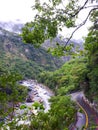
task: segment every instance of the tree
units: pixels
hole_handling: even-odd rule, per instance
[[[0,119],[9,116],[9,120],[10,119],[12,120],[14,116],[15,112],[14,114],[15,110],[15,106],[17,105],[17,103],[24,101],[27,95],[27,91],[26,87],[24,87],[21,85],[19,85],[18,81],[23,78],[18,74],[10,73],[2,73],[4,74],[0,75]]]
[[[97,92],[98,88],[98,79],[97,81],[98,77],[98,9],[97,11],[93,11],[90,18],[91,18],[91,19],[93,23],[92,27],[89,29],[89,31],[88,35],[85,40],[85,45],[86,55],[88,58],[88,66],[89,74],[88,72],[89,86],[89,91],[85,93],[88,93],[89,98],[92,100],[98,100],[97,96],[98,94],[98,90]]]
[[[32,8],[37,11],[37,13],[34,18],[34,21],[27,23],[23,29],[22,34],[22,36],[25,42],[30,43],[31,43],[37,47],[39,47],[45,40],[54,38],[55,37],[56,37],[59,31],[63,31],[62,30],[65,26],[68,28],[75,27],[75,29],[69,38],[67,39],[66,44],[60,45],[57,42],[57,46],[55,49],[55,53],[58,49],[60,51],[58,52],[63,52],[58,54],[61,55],[63,55],[65,51],[71,52],[70,51],[73,46],[69,43],[69,42],[75,32],[85,24],[93,12],[95,12],[98,8],[98,2],[94,0],[84,0],[81,4],[81,0],[70,0],[66,2],[67,1],[61,0],[47,0],[47,2],[43,1],[35,0],[35,3],[33,7]],[[84,9],[88,9],[89,8],[90,10],[87,16],[83,22],[77,25],[76,22],[76,21],[78,18],[79,13],[83,11]],[[94,3],[95,1],[95,5]],[[90,6],[89,4],[90,2]]]
[[[73,101],[71,101],[70,97],[63,95],[65,96],[58,96],[60,95],[57,96],[52,98],[51,101],[51,108],[50,112],[51,118],[51,124],[50,122],[52,129],[57,130],[55,129],[64,130],[64,128],[68,128],[71,123],[75,121],[75,116],[76,110],[75,105]]]

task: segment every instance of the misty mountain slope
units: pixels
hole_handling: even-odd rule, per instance
[[[14,21],[4,22],[0,21],[0,27],[10,32],[19,33],[17,34],[21,33],[21,30],[24,25],[23,23],[16,21],[12,22]]]
[[[57,43],[60,45],[66,45],[67,39],[66,38],[62,38],[62,36],[58,36],[56,37],[52,40],[49,40],[49,39],[45,41],[42,45],[42,47],[46,49],[47,50],[50,48],[55,48]],[[83,40],[81,39],[77,40],[73,39],[71,39],[68,44],[69,46],[69,44],[73,44],[73,48],[72,48],[71,52],[76,52],[77,54],[77,51],[82,50],[83,50]],[[70,60],[71,59],[71,55],[69,54],[70,55],[62,56],[61,58],[64,62],[65,60],[65,62]],[[66,52],[65,51],[65,53],[66,53]]]
[[[22,74],[23,76],[32,78],[36,78],[37,75],[41,72],[45,70],[51,71],[55,70],[60,67],[63,63],[62,60],[47,53],[47,51],[42,48],[34,48],[33,45],[28,44],[24,44],[21,39],[17,34],[7,31],[1,28],[0,29],[0,66],[4,68],[4,69],[8,71],[12,71],[17,72]]]
[[[46,49],[50,47],[55,47],[57,42],[58,43],[61,45],[65,45],[67,41],[67,39],[66,38],[62,38],[62,36],[57,36],[57,37],[52,40],[53,41],[49,40],[49,39],[44,42],[42,46]],[[83,47],[83,40],[82,39],[74,40],[76,39],[72,39],[68,42],[70,43],[68,44],[73,43],[76,48],[78,45],[79,49],[81,49],[82,51]]]

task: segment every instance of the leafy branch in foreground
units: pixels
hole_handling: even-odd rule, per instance
[[[49,39],[53,40],[52,39],[58,35],[61,30],[65,27],[70,28],[75,27],[75,29],[70,36],[71,37],[68,37],[66,42],[64,46],[63,44],[61,51],[63,52],[67,50],[67,47],[66,47],[69,43],[70,39],[72,38],[74,33],[85,24],[90,17],[92,13],[98,9],[97,1],[94,5],[92,1],[88,0],[83,1],[83,5],[80,1],[81,0],[69,0],[69,2],[65,2],[64,0],[49,0],[46,2],[41,1],[37,0],[35,0],[35,3],[33,7],[32,8],[37,11],[37,13],[34,18],[34,21],[31,22],[26,24],[22,31],[22,37],[25,42],[34,44],[37,48],[38,47],[46,40]],[[84,10],[88,9],[88,8],[90,9],[87,16],[84,20],[83,22],[78,25],[76,23],[77,18],[78,20],[78,15]],[[89,3],[89,2],[91,2],[90,6]]]

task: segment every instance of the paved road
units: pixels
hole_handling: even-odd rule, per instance
[[[94,109],[90,107],[90,105],[85,102],[83,98],[83,96],[84,96],[82,92],[78,92],[80,93],[76,93],[72,94],[73,99],[76,101],[79,106],[80,107],[81,107],[84,112],[85,115],[84,116],[83,115],[81,119],[79,118],[78,119],[76,123],[75,123],[75,127],[74,126],[71,130],[78,130],[75,128],[76,127],[78,127],[79,130],[81,130],[81,126],[85,125],[83,126],[85,126],[84,130],[98,130],[98,115],[94,110]],[[76,116],[78,117],[80,116]],[[93,126],[95,127],[92,127]]]
[[[77,96],[77,101],[81,106],[84,110],[85,111],[85,114],[87,117],[86,117],[86,121],[85,124],[86,124],[86,130],[98,130],[98,128],[95,128],[96,126],[98,126],[98,114],[94,110],[93,108],[91,108],[89,104],[86,103],[81,96]],[[92,127],[92,126],[94,126]],[[94,128],[93,127],[94,127]]]

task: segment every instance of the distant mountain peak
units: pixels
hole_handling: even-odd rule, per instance
[[[7,31],[16,33],[20,34],[21,32],[21,30],[24,25],[23,23],[22,23],[18,20],[14,21],[15,22],[11,21],[7,22],[0,21],[0,28],[7,30]]]

